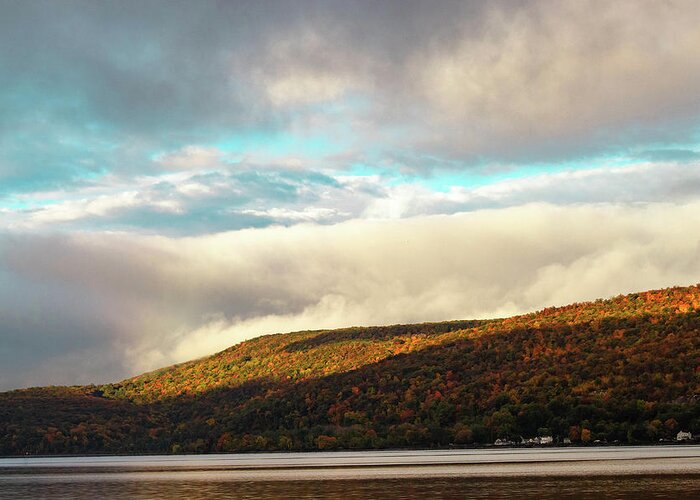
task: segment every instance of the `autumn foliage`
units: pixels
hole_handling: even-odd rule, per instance
[[[97,386],[39,388],[0,393],[0,454],[209,452],[447,446],[491,443],[498,438],[530,437],[545,434],[583,444],[596,442],[645,443],[672,438],[681,428],[700,435],[700,286],[639,293],[545,310],[506,319],[299,332],[264,336],[239,344],[210,357],[173,366],[117,383]]]

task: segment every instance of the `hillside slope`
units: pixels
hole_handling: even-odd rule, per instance
[[[1,454],[191,452],[296,449],[369,448],[491,443],[496,438],[519,438],[548,434],[578,442],[599,440],[639,443],[674,437],[681,428],[700,434],[700,286],[646,292],[563,307],[506,319],[300,332],[263,336],[234,346],[213,356],[165,368],[111,385],[28,389],[0,394],[0,450]]]

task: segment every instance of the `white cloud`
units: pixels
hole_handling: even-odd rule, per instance
[[[0,239],[0,278],[1,314],[8,318],[0,328],[3,345],[12,356],[2,360],[1,387],[38,383],[67,383],[103,380],[106,375],[92,365],[77,373],[75,367],[47,377],[54,358],[69,359],[74,351],[103,360],[112,377],[124,376],[219,350],[241,340],[261,334],[302,329],[501,316],[631,291],[700,282],[700,201],[673,204],[661,203],[622,206],[611,204],[564,206],[538,204],[444,216],[415,217],[396,221],[352,221],[331,226],[299,225],[177,239],[123,234],[89,233],[51,237],[7,235]],[[21,341],[10,333],[27,322],[35,310],[57,311],[51,321],[40,321],[24,331]],[[51,338],[53,353],[25,349],[27,343],[41,344]]]
[[[184,147],[177,151],[159,155],[155,160],[156,163],[167,169],[193,170],[204,169],[214,169],[222,166],[223,162],[224,153],[216,148],[200,146],[201,145],[190,145]]]
[[[304,222],[321,222],[327,220],[335,220],[351,214],[339,214],[338,211],[332,208],[312,207],[306,207],[300,210],[296,210],[281,208],[275,208],[264,210],[256,210],[252,209],[240,211],[242,214],[259,216],[260,217],[268,217],[277,221]]]
[[[227,224],[250,225],[250,218],[268,224],[285,224],[305,222],[331,223],[356,218],[403,218],[434,214],[448,214],[481,209],[513,206],[536,202],[543,202],[561,205],[580,203],[636,203],[685,201],[696,198],[700,190],[700,163],[695,160],[682,163],[640,163],[622,167],[608,166],[541,174],[501,181],[477,187],[453,185],[442,191],[432,189],[418,182],[389,185],[380,175],[347,176],[285,168],[256,171],[246,164],[237,165],[235,169],[205,175],[184,171],[156,176],[143,176],[128,182],[111,178],[74,192],[33,193],[19,198],[28,208],[0,210],[0,219],[8,228],[26,230],[51,230],[78,227],[85,221],[99,227],[118,224],[123,217],[133,227],[133,211],[141,210],[180,218],[183,225],[181,234],[188,234],[187,220],[192,215],[205,217],[210,231]],[[166,231],[172,230],[175,219],[164,218],[151,229]]]
[[[363,216],[373,218],[402,218],[428,214],[449,213],[486,208],[515,206],[535,202],[543,202],[561,205],[584,203],[626,203],[677,202],[696,199],[700,190],[700,163],[696,162],[681,163],[640,163],[622,167],[599,166],[594,168],[546,173],[496,182],[475,188],[455,185],[444,191],[434,191],[420,184],[405,184],[384,188],[382,196],[371,199],[364,209]]]
[[[177,201],[165,199],[150,199],[137,191],[119,191],[108,195],[99,195],[91,199],[68,200],[58,203],[44,206],[27,212],[27,216],[17,226],[33,228],[40,227],[49,227],[54,224],[74,221],[88,218],[112,216],[116,212],[140,207],[144,207],[163,212],[177,213],[181,211],[181,206]]]
[[[267,90],[268,96],[274,105],[278,106],[315,103],[334,100],[342,97],[348,88],[347,82],[341,77],[328,74],[316,75],[308,74],[293,74],[282,77],[268,83]]]

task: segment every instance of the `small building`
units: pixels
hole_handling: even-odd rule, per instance
[[[540,445],[549,445],[553,443],[553,437],[551,436],[541,436],[537,438]]]
[[[515,444],[511,441],[506,439],[502,439],[498,438],[494,443],[494,445],[499,446],[509,446]]]
[[[693,439],[692,433],[691,432],[679,431],[676,437],[677,442],[678,441],[689,441]]]
[[[532,438],[523,438],[521,435],[521,440],[520,445],[548,445],[553,444],[554,440],[552,436],[540,436]]]

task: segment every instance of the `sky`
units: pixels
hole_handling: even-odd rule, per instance
[[[0,390],[40,385],[102,383],[212,353],[257,335],[295,330],[504,316],[641,290],[700,283],[700,7],[696,1],[363,1],[146,1],[0,0]]]

